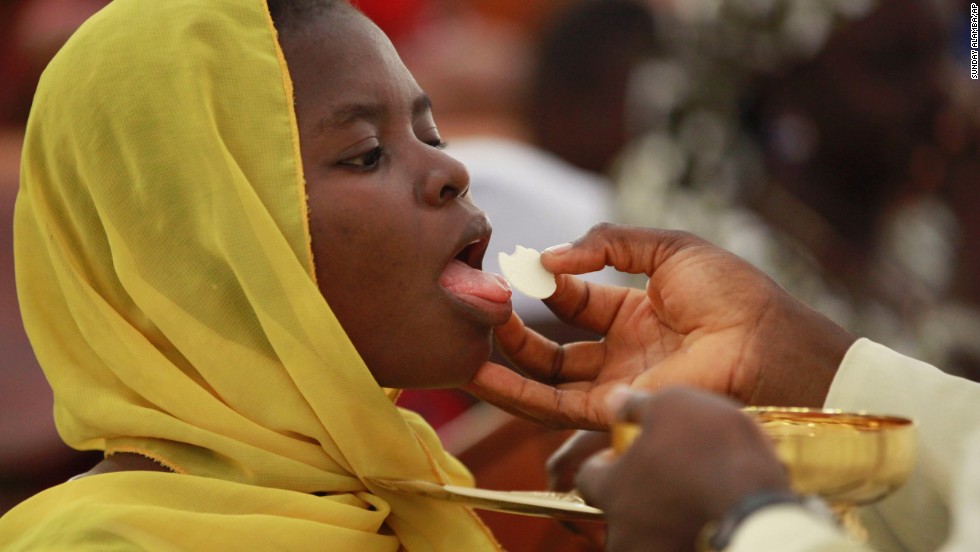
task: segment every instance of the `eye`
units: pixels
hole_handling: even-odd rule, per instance
[[[382,148],[378,146],[366,153],[347,159],[340,161],[338,164],[351,167],[356,169],[367,170],[375,169],[379,165],[384,153]]]

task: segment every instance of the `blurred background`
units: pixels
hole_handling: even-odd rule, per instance
[[[969,78],[969,1],[951,0],[360,0],[359,6],[386,31],[423,88],[430,94],[447,150],[469,166],[473,198],[489,213],[495,229],[485,268],[497,272],[496,255],[519,244],[539,249],[577,238],[596,222],[611,221],[689,230],[738,253],[773,276],[782,285],[851,330],[968,378],[980,378],[980,86]],[[58,439],[51,416],[51,396],[21,326],[14,289],[11,218],[17,186],[20,146],[35,84],[46,63],[78,25],[108,2],[100,0],[10,0],[0,5],[0,405],[0,513],[40,489],[83,471],[99,457],[68,450]],[[438,428],[447,445],[473,469],[481,486],[492,488],[544,488],[543,460],[567,434],[517,421],[457,391],[405,392],[400,404],[420,411]],[[488,520],[510,550],[591,549],[549,521],[488,514]],[[515,296],[515,308],[534,328],[560,341],[588,336],[561,327],[541,303]],[[635,284],[619,275],[604,272],[591,276],[600,282]]]

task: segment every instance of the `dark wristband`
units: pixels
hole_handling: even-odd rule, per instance
[[[728,548],[736,531],[743,521],[760,510],[774,505],[791,504],[798,505],[816,513],[824,519],[834,519],[832,513],[824,503],[815,497],[803,497],[786,490],[762,490],[745,496],[719,520],[706,524],[699,534],[697,548],[700,552],[719,552]]]

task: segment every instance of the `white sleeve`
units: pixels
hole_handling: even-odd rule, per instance
[[[950,541],[942,548],[942,552],[975,552],[980,550],[980,432],[974,432],[967,442],[966,451],[954,494],[953,509],[953,520]]]
[[[818,518],[798,505],[780,505],[762,509],[745,520],[736,531],[727,552],[864,552],[872,550],[849,539],[836,527],[824,520]]]
[[[891,551],[931,552],[937,550],[949,533],[949,513],[955,477],[961,464],[968,436],[980,427],[980,384],[946,374],[932,366],[909,358],[863,338],[855,343],[847,353],[832,384],[825,407],[847,410],[863,410],[880,414],[898,415],[914,419],[918,427],[919,448],[916,467],[909,481],[891,496],[874,505],[861,509],[861,518],[869,533],[870,542],[876,550]]]

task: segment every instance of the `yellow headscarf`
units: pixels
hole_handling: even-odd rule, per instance
[[[467,471],[443,450],[431,429],[415,415],[394,407],[394,392],[379,388],[324,300],[315,283],[291,83],[264,0],[115,0],[73,36],[43,74],[28,127],[15,223],[18,287],[27,331],[55,394],[55,419],[63,439],[75,448],[139,452],[181,473],[129,472],[93,476],[66,483],[19,506],[0,521],[0,549],[103,548],[114,542],[149,549],[217,549],[433,550],[468,551],[498,548],[471,510],[452,504],[393,494],[365,483],[370,476],[471,484]]]

